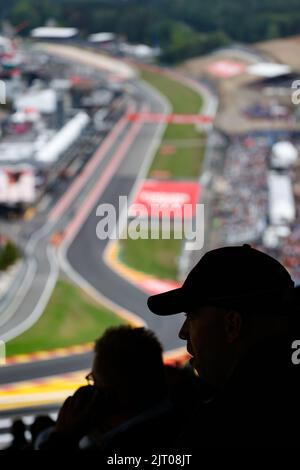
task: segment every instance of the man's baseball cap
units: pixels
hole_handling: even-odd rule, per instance
[[[241,246],[233,246],[214,249],[205,254],[191,271],[181,287],[167,292],[149,297],[148,306],[151,311],[158,315],[169,315],[192,311],[201,306],[206,305],[222,306],[232,308],[237,307],[250,312],[254,309],[258,312],[263,311],[267,314],[283,314],[283,305],[281,301],[288,296],[294,287],[294,283],[289,273],[282,264],[272,257],[263,252],[253,248],[248,243]]]

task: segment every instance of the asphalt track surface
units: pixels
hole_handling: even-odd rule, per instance
[[[109,203],[118,208],[119,195],[129,196],[136,179],[137,172],[143,163],[147,150],[156,132],[157,124],[147,124],[142,126],[127,155],[116,172],[113,178],[87,219],[68,251],[67,258],[72,267],[84,278],[105,296],[119,305],[143,318],[149,327],[156,332],[166,351],[184,345],[177,337],[177,332],[182,320],[177,316],[167,318],[159,317],[150,313],[147,306],[147,295],[119,276],[107,266],[103,260],[103,254],[107,244],[107,240],[99,240],[96,235],[96,226],[100,219],[96,215],[96,208],[101,203]],[[144,88],[144,96],[152,111],[157,113],[164,112],[164,105]]]
[[[158,124],[151,123],[143,125],[103,193],[74,239],[67,252],[67,259],[72,268],[76,271],[103,295],[114,302],[144,319],[150,329],[155,331],[162,343],[165,350],[170,350],[184,345],[177,335],[183,320],[181,315],[165,318],[155,316],[149,312],[146,302],[148,295],[136,288],[124,279],[120,277],[105,264],[102,256],[108,240],[102,241],[96,237],[96,226],[99,220],[96,215],[96,207],[101,203],[109,203],[118,207],[118,199],[120,195],[129,195],[148,149],[156,135]],[[90,368],[92,355],[88,353],[47,360],[8,366],[1,369],[0,384],[17,382],[86,369]],[[105,168],[132,125],[128,125],[111,147],[82,191],[74,200],[69,209],[57,223],[55,229],[62,227],[78,212],[85,195],[93,186]],[[148,88],[136,82],[135,86],[142,101],[148,105],[150,111],[159,113],[165,111],[163,100]],[[46,257],[46,244],[44,238],[38,243],[42,250],[36,252],[37,259],[42,261],[42,265],[37,268],[42,270],[45,277],[50,267]],[[32,307],[32,289],[30,289],[17,314],[20,315]],[[33,283],[33,289],[37,289],[41,279],[36,277],[38,284]],[[15,316],[13,321],[20,321],[19,317]]]

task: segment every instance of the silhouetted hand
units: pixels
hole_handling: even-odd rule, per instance
[[[55,431],[66,436],[71,439],[78,440],[86,434],[93,426],[97,415],[96,410],[99,404],[100,395],[95,387],[91,386],[86,386],[78,388],[74,395],[67,398],[64,403],[60,411],[56,424]]]

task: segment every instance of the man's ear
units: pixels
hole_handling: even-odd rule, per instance
[[[225,324],[225,331],[227,340],[229,343],[233,343],[235,341],[239,338],[241,334],[242,322],[242,317],[240,313],[234,310],[230,310],[225,314],[224,318]]]

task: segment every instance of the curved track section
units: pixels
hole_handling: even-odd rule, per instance
[[[68,275],[68,266],[82,277],[95,290],[122,308],[130,311],[142,318],[147,325],[156,332],[163,344],[165,350],[170,350],[182,345],[176,335],[183,320],[178,316],[166,319],[152,315],[147,308],[147,295],[128,282],[121,278],[106,265],[103,259],[103,253],[108,241],[100,241],[96,236],[96,225],[98,221],[96,215],[96,207],[101,203],[110,203],[118,207],[118,195],[129,195],[136,181],[139,170],[143,164],[146,157],[151,158],[149,151],[153,146],[153,142],[157,137],[159,124],[145,124],[139,130],[110,178],[84,221],[66,251],[64,269]],[[91,354],[80,354],[48,360],[8,366],[1,370],[0,383],[11,383],[66,373],[89,368],[91,361]],[[128,124],[111,145],[82,191],[77,194],[67,210],[52,227],[56,230],[71,224],[81,210],[86,201],[117,151],[131,129],[132,124]],[[166,103],[156,92],[147,86],[135,82],[133,86],[137,89],[137,94],[143,101],[139,106],[146,103],[149,109],[154,112],[165,112]],[[33,284],[23,301],[29,302],[30,297],[37,284]],[[39,258],[47,257],[47,243],[42,240],[38,242],[44,246],[44,255]],[[11,321],[21,321],[16,315]],[[47,262],[48,270],[51,264]],[[18,309],[21,315],[23,309]]]

